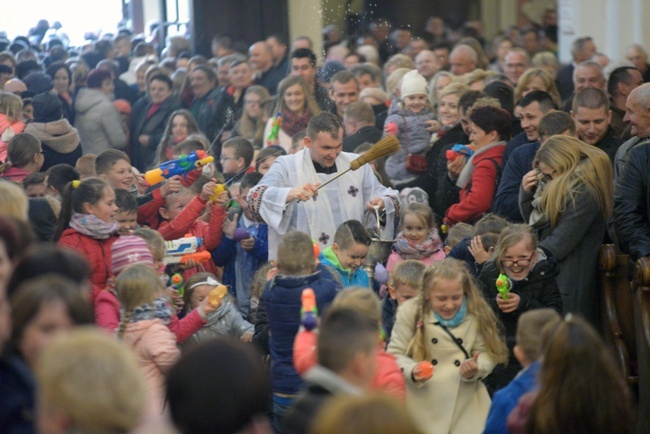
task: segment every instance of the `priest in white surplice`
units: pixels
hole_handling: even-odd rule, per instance
[[[363,221],[365,212],[374,212],[373,206],[377,204],[386,217],[382,228],[381,239],[392,240],[400,206],[398,191],[382,186],[367,163],[356,171],[351,171],[319,190],[319,185],[336,176],[339,171],[344,171],[358,155],[342,152],[343,129],[337,116],[324,111],[309,121],[304,149],[295,154],[279,157],[257,186],[251,188],[247,198],[250,211],[255,219],[268,225],[269,260],[274,259],[281,236],[291,230],[297,230],[307,233],[319,244],[321,251],[332,244],[336,229],[345,221],[353,219]]]

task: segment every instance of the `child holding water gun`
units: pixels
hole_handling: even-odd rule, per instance
[[[483,298],[468,269],[462,262],[452,259],[445,259],[431,265],[424,273],[422,293],[417,297],[407,301],[398,309],[396,321],[387,351],[396,356],[407,383],[407,409],[422,431],[429,434],[466,433],[480,432],[484,425],[490,406],[490,399],[482,379],[488,375],[496,364],[507,361],[507,349],[499,335],[497,318]]]
[[[219,299],[218,305],[216,302],[208,303],[216,309],[207,317],[207,321],[203,327],[192,335],[188,341],[195,343],[201,342],[219,336],[229,336],[237,338],[244,342],[251,342],[254,328],[252,324],[243,319],[232,299],[226,292],[223,298]],[[211,292],[221,285],[214,274],[201,272],[196,274],[189,279],[184,287],[184,297],[185,305],[189,311],[199,307],[204,301],[208,299]]]
[[[537,238],[529,225],[517,224],[506,227],[501,233],[498,240],[494,259],[486,262],[479,276],[484,296],[504,327],[509,354],[508,366],[498,365],[490,376],[485,379],[485,383],[491,393],[507,385],[522,367],[512,352],[516,342],[517,321],[522,313],[534,309],[551,308],[562,314],[562,302],[556,278],[559,272],[557,261],[543,248],[539,247]]]

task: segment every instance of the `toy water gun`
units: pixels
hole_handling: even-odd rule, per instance
[[[272,146],[273,142],[278,140],[279,136],[280,129],[282,124],[282,115],[279,111],[272,123],[271,130],[267,137],[266,144],[268,146]]]
[[[388,281],[390,276],[388,271],[387,270],[381,262],[377,262],[374,269],[375,274],[375,278],[379,283],[384,284]]]
[[[168,161],[160,165],[158,168],[147,171],[144,176],[146,182],[150,185],[156,185],[164,180],[177,175],[183,175],[185,178],[191,170],[203,167],[214,160],[214,157],[210,156],[204,151],[199,150],[186,155],[181,155],[177,159]]]
[[[215,202],[219,197],[225,190],[225,186],[223,184],[217,183],[217,185],[215,186],[213,191],[209,198],[210,201]],[[216,182],[216,180],[211,180]]]
[[[233,239],[237,242],[250,238],[250,234],[246,229],[240,228],[238,228],[234,230],[233,235]]]
[[[460,156],[463,155],[467,158],[471,157],[475,151],[475,146],[471,144],[470,145],[456,144],[449,150],[447,150],[445,155],[448,161],[453,161]]]
[[[317,327],[317,319],[318,313],[316,303],[316,298],[314,292],[311,288],[307,288],[303,290],[301,297],[302,306],[301,309],[301,323],[305,329],[305,330],[310,331]]]
[[[170,282],[173,289],[177,291],[180,296],[184,296],[184,281],[182,275],[179,273],[177,273],[171,276]]]
[[[209,252],[205,251],[196,251],[204,244],[201,238],[188,235],[184,237],[176,240],[165,241],[165,245],[167,253],[163,259],[163,264],[184,264],[189,260],[193,260],[197,262],[203,262],[211,260],[211,256]]]
[[[219,285],[213,289],[208,295],[208,303],[214,306],[220,306],[224,297],[227,295],[227,287],[224,285]]]
[[[496,287],[501,296],[502,299],[506,300],[509,298],[508,295],[512,288],[512,282],[509,277],[502,273],[497,278],[496,283]]]

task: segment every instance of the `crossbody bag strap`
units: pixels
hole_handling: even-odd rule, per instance
[[[406,120],[404,115],[402,113],[401,116],[403,119],[404,128],[404,132],[406,136],[406,140],[404,144],[407,156],[408,155],[410,155],[408,148],[408,140],[409,142],[408,135],[408,130]]]
[[[434,324],[439,326],[449,335],[452,340],[462,351],[467,359],[471,358],[469,354],[462,344],[460,339],[456,338],[454,334],[445,326],[439,322],[434,323]]]

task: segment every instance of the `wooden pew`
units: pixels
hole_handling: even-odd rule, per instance
[[[601,300],[602,330],[605,341],[612,347],[618,365],[628,384],[635,390],[639,380],[637,370],[637,347],[633,312],[634,294],[630,287],[629,276],[628,255],[623,254],[612,244],[603,244],[600,249],[599,262],[599,276]]]
[[[634,293],[634,301],[633,308],[636,332],[636,338],[638,362],[639,381],[638,388],[639,393],[637,433],[646,433],[650,431],[650,257],[645,257],[640,259],[636,262],[631,286]]]

